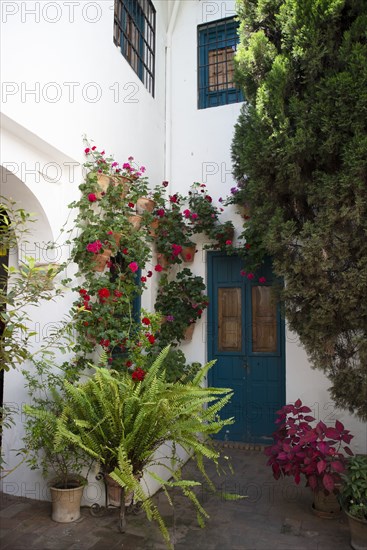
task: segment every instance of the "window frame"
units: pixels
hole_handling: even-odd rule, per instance
[[[239,24],[234,17],[230,17],[198,25],[197,30],[197,65],[198,69],[197,74],[198,104],[198,109],[203,109],[225,105],[244,101],[242,91],[234,86],[215,90],[209,90],[212,85],[209,81],[209,52],[215,50],[228,49],[229,47],[236,48],[239,41],[237,31]],[[219,81],[217,85],[219,88]]]
[[[153,98],[155,94],[155,52],[156,30],[156,10],[151,0],[115,0],[114,5],[114,27],[113,40],[115,45],[120,48],[121,53],[142,82]],[[133,40],[133,33],[137,33],[137,40]]]

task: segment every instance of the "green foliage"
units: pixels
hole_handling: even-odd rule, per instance
[[[48,361],[44,360],[34,361],[34,372],[27,370],[22,371],[26,380],[26,384],[31,401],[31,405],[24,405],[23,410],[25,414],[25,435],[23,439],[24,447],[18,451],[31,469],[41,469],[43,475],[46,479],[50,473],[52,477],[52,484],[62,488],[67,488],[69,483],[76,480],[81,483],[86,483],[85,479],[81,475],[84,467],[88,465],[88,456],[81,451],[79,447],[69,442],[59,449],[55,446],[55,440],[57,421],[64,407],[65,393],[64,386],[66,381],[74,384],[79,377],[79,367],[76,363],[70,362],[65,363],[55,370],[54,359]]]
[[[188,268],[185,268],[177,274],[175,280],[169,280],[167,274],[163,275],[160,280],[155,306],[156,311],[160,313],[165,321],[161,327],[159,335],[159,342],[161,347],[179,342],[184,338],[184,333],[187,327],[201,317],[203,310],[208,306],[208,297],[204,294],[206,287],[201,277],[193,274]]]
[[[272,256],[275,273],[287,281],[282,294],[290,328],[297,332],[314,366],[323,370],[332,382],[331,394],[337,405],[348,409],[362,418],[367,419],[367,302],[365,298],[367,279],[367,203],[366,196],[367,152],[367,39],[367,3],[363,0],[238,0],[241,42],[237,56],[237,76],[247,99],[237,123],[232,148],[235,176],[246,183],[241,191],[244,204],[250,205],[251,217],[245,223],[246,241],[252,245],[246,260],[252,268],[259,266],[265,253]]]
[[[367,455],[357,455],[352,457],[348,460],[346,473],[342,475],[343,479],[343,482],[340,494],[340,499],[343,507],[349,514],[359,519],[367,520]]]
[[[66,444],[76,445],[92,458],[99,462],[103,472],[109,475],[129,492],[133,490],[140,500],[148,518],[157,520],[164,537],[168,542],[168,533],[155,506],[138,482],[143,472],[158,461],[154,453],[164,442],[171,442],[175,445],[179,445],[192,454],[204,476],[203,456],[217,462],[219,455],[206,438],[234,421],[231,419],[221,420],[218,415],[223,406],[231,399],[231,390],[201,387],[202,381],[212,363],[208,364],[199,371],[191,382],[184,384],[179,382],[172,384],[165,380],[164,361],[170,349],[166,348],[156,359],[143,381],[133,381],[130,375],[96,367],[96,372],[87,381],[76,386],[66,381],[65,386],[67,395],[62,413],[57,422],[57,446],[61,451]],[[172,483],[161,480],[165,489],[174,486],[180,487],[188,498],[196,505],[200,519],[206,516],[190,487],[196,484],[181,479],[181,470],[166,465],[173,479]]]

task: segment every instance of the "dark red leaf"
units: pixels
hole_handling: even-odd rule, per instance
[[[322,460],[317,463],[317,470],[320,475],[326,468],[327,466],[327,463],[323,460]]]
[[[342,432],[344,430],[344,426],[340,421],[336,420],[335,424],[335,428],[340,432]]]
[[[294,405],[298,408],[302,406],[302,401],[299,399],[297,399]]]
[[[323,485],[327,491],[333,491],[334,487],[334,481],[331,475],[327,474],[326,473],[323,477]]]

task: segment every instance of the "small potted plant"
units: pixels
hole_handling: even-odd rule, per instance
[[[70,442],[60,447],[56,446],[55,438],[57,421],[63,409],[65,399],[64,386],[65,381],[76,382],[78,369],[72,362],[61,366],[61,374],[54,372],[49,364],[43,360],[34,361],[35,372],[22,371],[26,379],[29,393],[32,400],[30,405],[24,405],[23,409],[26,416],[25,426],[24,447],[19,451],[31,469],[41,469],[43,476],[49,481],[52,503],[52,520],[62,523],[74,522],[80,518],[80,506],[84,488],[87,483],[88,468],[92,462],[87,455],[77,446]]]
[[[155,241],[158,254],[158,260],[161,265],[164,258],[169,265],[176,264],[180,264],[184,261],[193,262],[196,246],[191,240],[192,232],[191,227],[185,221],[185,217],[181,210],[180,203],[182,198],[177,194],[169,197],[169,205],[156,210],[155,214],[159,219],[159,223],[155,231]],[[164,268],[167,265],[163,264]]]
[[[298,399],[294,404],[285,405],[277,414],[277,421],[278,427],[274,435],[274,444],[265,448],[265,453],[269,458],[267,464],[272,467],[274,478],[278,479],[282,476],[293,476],[296,484],[300,483],[302,476],[306,478],[306,486],[310,487],[314,495],[313,510],[322,517],[336,517],[340,512],[340,506],[336,497],[342,481],[341,474],[346,470],[346,457],[340,450],[344,450],[348,455],[353,455],[348,446],[353,436],[346,430],[341,422],[336,421],[334,427],[328,427],[321,421],[314,426],[315,418],[309,414],[311,410]]]
[[[208,298],[204,292],[206,288],[204,283],[202,277],[194,275],[188,268],[185,268],[177,274],[175,280],[169,281],[167,274],[163,275],[160,281],[155,306],[156,311],[162,315],[165,322],[162,324],[159,336],[159,340],[163,346],[171,342],[179,342],[185,338],[185,334],[188,329],[193,330],[196,321],[200,319],[208,304]],[[186,339],[190,339],[190,336],[186,334]]]
[[[348,458],[346,471],[342,475],[342,484],[340,492],[340,501],[343,509],[347,516],[351,537],[351,547],[355,550],[366,550],[367,546],[367,455],[356,455]]]

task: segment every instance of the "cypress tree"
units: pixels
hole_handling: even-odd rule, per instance
[[[281,295],[290,328],[297,333],[309,356],[312,366],[323,370],[331,382],[330,392],[337,406],[347,408],[362,419],[367,418],[367,0],[238,0],[237,4],[240,23],[240,44],[238,49],[236,74],[246,99],[236,126],[232,149],[235,177],[245,183],[245,202],[250,205],[251,217],[246,223],[245,233],[248,241],[256,242],[258,252],[271,255],[275,273],[286,281]]]

